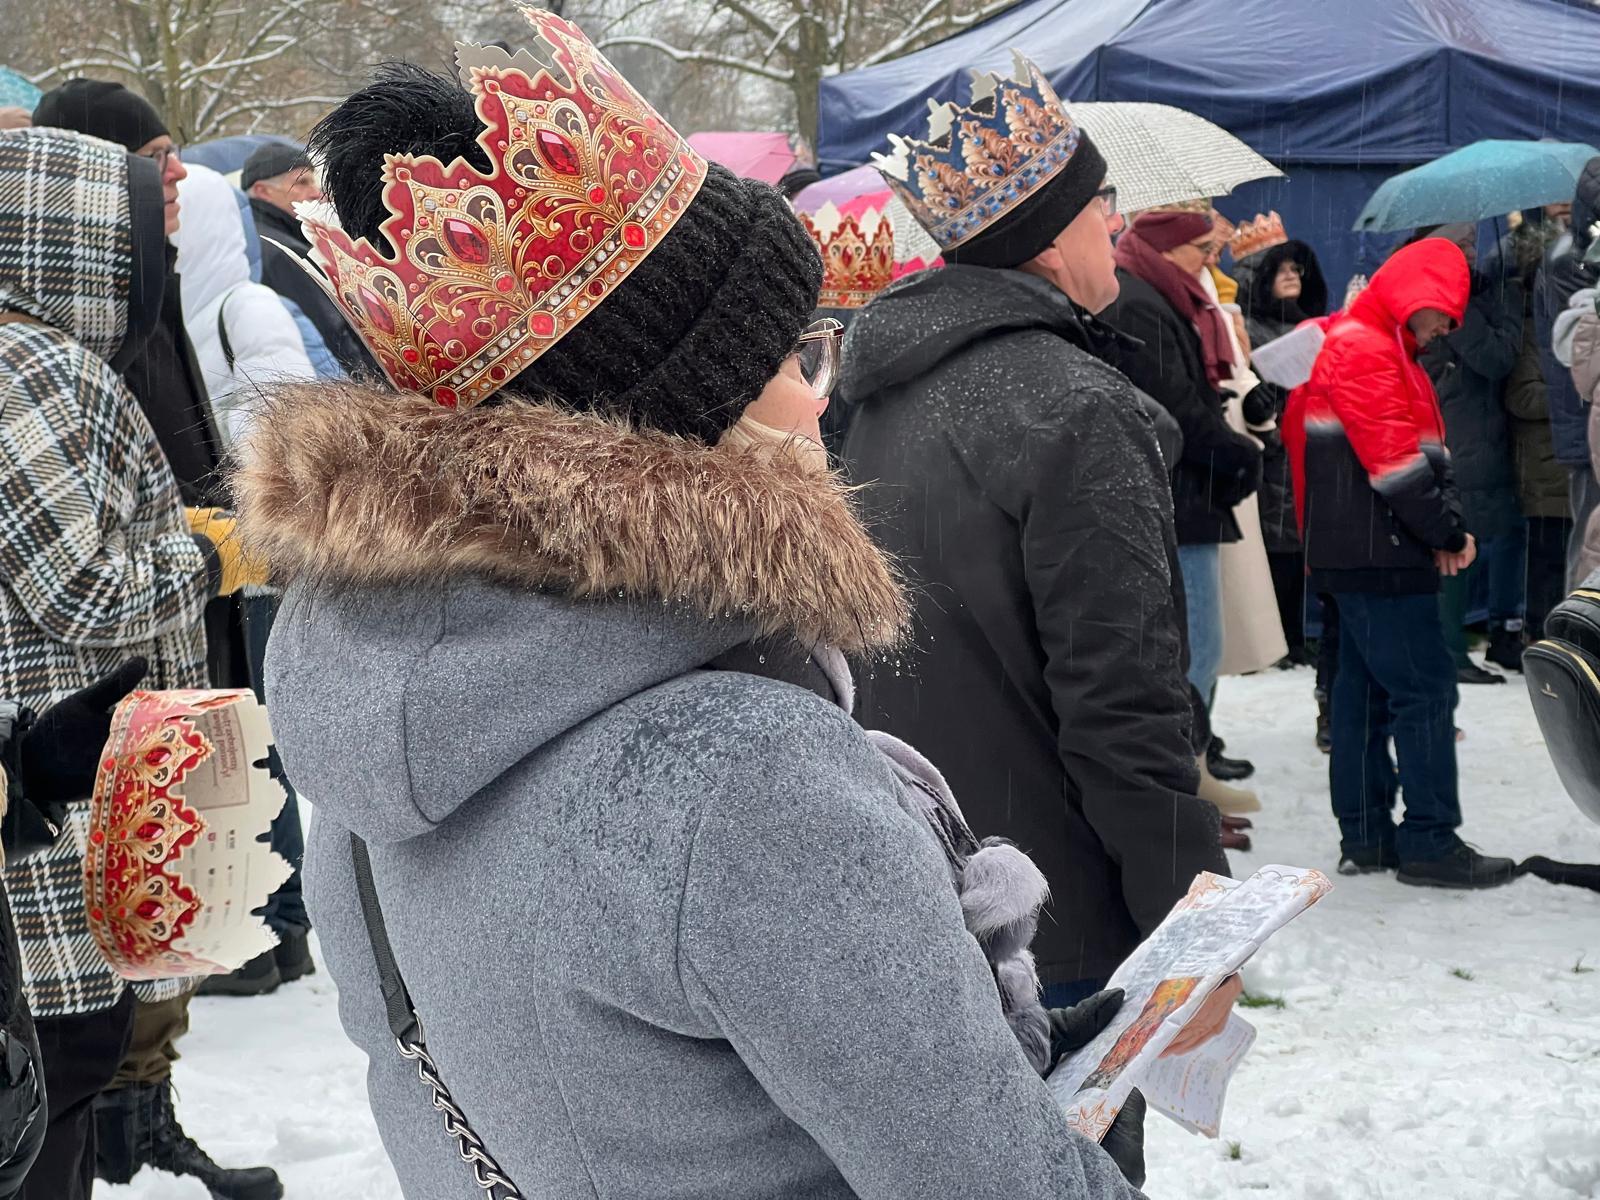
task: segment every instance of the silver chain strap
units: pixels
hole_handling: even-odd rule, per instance
[[[442,1114],[446,1133],[457,1142],[459,1155],[472,1171],[477,1184],[483,1191],[488,1200],[525,1200],[489,1152],[456,1103],[423,1042],[396,1039],[401,1056],[416,1063],[419,1079],[432,1092],[432,1106]]]

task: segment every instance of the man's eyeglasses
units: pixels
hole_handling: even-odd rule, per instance
[[[167,171],[170,160],[181,158],[181,150],[178,145],[174,144],[150,152],[144,155],[156,164],[160,173],[164,176]]]
[[[1116,186],[1109,186],[1099,189],[1095,194],[1095,198],[1099,200],[1104,216],[1109,219],[1117,215],[1118,209],[1118,192]]]
[[[838,375],[844,327],[840,321],[826,318],[812,322],[800,336],[794,353],[803,377],[819,399],[828,396]]]

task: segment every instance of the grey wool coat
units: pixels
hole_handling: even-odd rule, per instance
[[[940,840],[920,816],[939,780],[878,745],[799,673],[809,646],[865,652],[893,641],[907,614],[891,569],[857,523],[842,487],[768,450],[719,450],[522,402],[449,413],[420,398],[347,386],[293,390],[264,413],[237,484],[245,537],[291,581],[268,655],[268,697],[286,770],[316,803],[306,880],[349,1036],[368,1053],[372,1108],[408,1200],[470,1200],[475,1186],[389,1034],[349,864],[349,830],[367,839],[395,950],[443,1076],[484,1142],[528,1198],[630,1200],[1138,1197],[1100,1148],[1071,1133],[1006,1019],[1005,985],[969,930]]]

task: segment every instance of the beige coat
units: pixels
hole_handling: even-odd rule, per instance
[[[1224,646],[1218,676],[1247,674],[1270,666],[1288,653],[1261,527],[1257,495],[1252,495],[1233,509],[1241,534],[1240,541],[1220,545],[1221,597],[1224,620]],[[1240,366],[1228,391],[1242,397],[1260,382],[1248,366]],[[1235,431],[1249,435],[1238,398],[1230,398],[1225,406],[1225,417]],[[1229,326],[1236,365],[1248,361],[1230,322]],[[1201,282],[1210,283],[1206,273]]]

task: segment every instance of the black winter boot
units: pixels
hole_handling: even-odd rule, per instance
[[[1493,629],[1485,656],[1486,661],[1509,671],[1523,671],[1522,658],[1524,647],[1524,640],[1521,622],[1508,622]]]
[[[143,1115],[136,1102],[139,1098],[139,1088],[119,1088],[106,1091],[95,1097],[93,1107],[96,1131],[96,1174],[99,1179],[111,1184],[127,1184],[137,1173],[144,1160],[138,1149],[141,1141],[148,1141],[147,1122],[138,1119]]]
[[[279,977],[283,983],[289,983],[315,973],[315,966],[308,942],[309,930],[296,929],[282,935],[280,943],[273,952]]]
[[[119,1102],[132,1113],[132,1170],[144,1165],[176,1175],[194,1177],[207,1188],[213,1200],[282,1200],[284,1191],[276,1172],[266,1167],[230,1169],[219,1166],[184,1131],[176,1118],[170,1081],[158,1085],[136,1084],[101,1097],[120,1096]],[[96,1102],[97,1130],[105,1127],[98,1124],[101,1106]]]
[[[1255,769],[1253,764],[1246,760],[1225,757],[1225,742],[1219,737],[1213,736],[1208,745],[1207,752],[1207,764],[1213,778],[1225,782],[1235,782],[1250,778],[1254,773]]]
[[[240,968],[230,973],[210,976],[201,983],[197,994],[204,996],[252,996],[269,994],[277,990],[283,981],[278,964],[275,950],[268,950],[252,959]]]
[[[1443,857],[1436,860],[1400,863],[1397,880],[1410,885],[1452,889],[1487,889],[1511,883],[1517,876],[1517,866],[1514,859],[1486,856],[1460,841]]]

